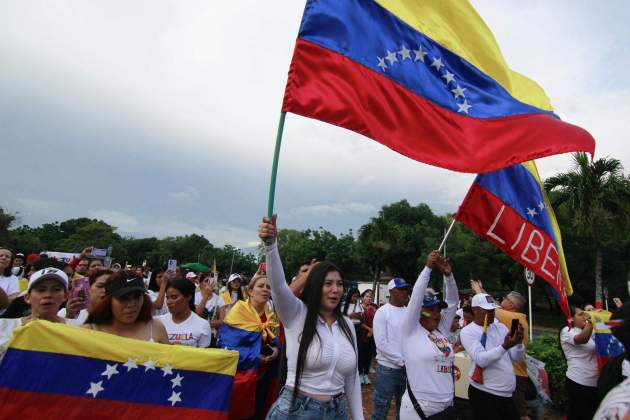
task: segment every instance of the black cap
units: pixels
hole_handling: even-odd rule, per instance
[[[142,278],[132,274],[120,273],[113,282],[106,284],[105,290],[107,295],[119,297],[135,291],[146,292],[145,284]]]

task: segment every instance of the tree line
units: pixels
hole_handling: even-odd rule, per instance
[[[608,289],[610,296],[627,296],[627,283],[630,279],[630,177],[624,174],[620,161],[606,158],[591,162],[584,154],[575,154],[575,166],[569,171],[547,179],[545,183],[561,229],[568,267],[575,293],[573,300],[577,303],[594,302],[596,281]],[[323,228],[302,230],[281,229],[278,236],[287,278],[291,278],[302,263],[313,259],[334,261],[350,281],[371,281],[386,276],[400,276],[413,283],[428,253],[439,245],[454,215],[436,215],[426,203],[412,205],[406,199],[386,205],[356,232],[336,234]],[[86,246],[93,245],[99,248],[112,247],[112,257],[118,262],[138,265],[144,262],[154,267],[164,265],[168,259],[174,258],[181,262],[201,262],[210,265],[215,259],[219,271],[226,276],[231,266],[233,272],[254,273],[259,261],[259,255],[244,252],[233,246],[216,247],[207,238],[196,234],[158,239],[125,237],[116,233],[116,228],[100,220],[81,218],[45,224],[38,227],[22,226],[12,227],[16,216],[0,209],[0,243],[14,250],[26,253],[47,250],[78,252]],[[454,273],[461,287],[466,289],[469,278],[481,278],[487,288],[498,292],[510,290],[526,290],[521,266],[463,226],[456,224],[447,243],[446,252],[453,262]],[[550,288],[540,280],[535,290],[535,300],[553,304]]]

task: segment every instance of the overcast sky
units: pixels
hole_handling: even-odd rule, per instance
[[[0,9],[0,206],[18,214],[22,223],[32,225],[83,216],[98,218],[118,227],[121,234],[142,237],[201,233],[216,245],[251,246],[256,240],[256,227],[266,207],[269,178],[278,117],[291,56],[305,1],[292,0],[256,1],[86,1],[4,0]],[[472,2],[493,31],[510,66],[541,84],[551,99],[557,114],[564,120],[587,128],[597,140],[596,157],[617,157],[630,170],[628,122],[630,115],[630,5],[625,1],[509,1],[479,0]],[[301,229],[323,227],[337,233],[358,229],[385,204],[405,198],[413,204],[426,201],[439,215],[456,210],[474,177],[415,162],[355,133],[291,114],[287,115],[276,198],[280,226]],[[538,160],[543,177],[570,169],[570,154]]]

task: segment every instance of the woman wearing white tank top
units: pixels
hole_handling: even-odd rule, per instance
[[[405,314],[403,325],[403,334],[406,338],[402,344],[408,382],[407,389],[401,401],[401,419],[423,419],[430,416],[442,419],[455,418],[452,410],[454,390],[453,374],[454,352],[447,338],[448,333],[457,309],[458,291],[450,265],[437,251],[432,251],[427,258],[426,264],[415,283]],[[443,290],[446,302],[439,299],[433,292],[427,291],[427,286],[434,266],[438,267],[443,274],[444,282]]]

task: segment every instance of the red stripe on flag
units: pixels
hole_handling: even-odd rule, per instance
[[[445,109],[413,93],[386,77],[339,54],[298,38],[289,74],[282,111],[289,112],[320,120],[352,130],[371,138],[396,151],[415,160],[457,171],[476,173],[493,171],[520,162],[560,153],[578,151],[594,152],[594,139],[584,130],[545,114],[530,114],[488,119],[471,118]]]
[[[96,420],[137,420],[147,418],[181,420],[228,420],[228,412],[224,412],[180,407],[171,407],[158,405],[131,403],[119,401],[94,399],[90,396],[82,397],[70,396],[61,394],[43,393],[17,390],[3,387],[0,391],[0,406],[1,418],[61,420],[83,419]]]
[[[549,283],[560,295],[560,304],[566,316],[570,316],[564,283],[555,240],[540,228],[530,223],[522,217],[511,207],[476,183],[473,183],[455,218],[487,240],[522,265],[530,269]]]
[[[255,399],[258,375],[258,370],[253,370],[251,371],[237,371],[234,380],[232,394],[230,404],[230,419],[241,419],[253,417],[255,413]]]

